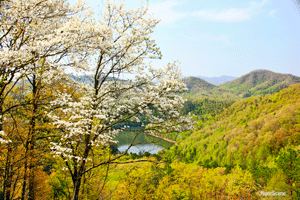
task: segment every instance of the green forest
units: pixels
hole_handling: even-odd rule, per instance
[[[2,0],[0,4],[0,17],[1,21],[0,42],[0,200],[91,200],[114,199],[205,199],[300,199],[300,77],[263,70],[256,70],[234,80],[218,85],[214,85],[196,77],[183,77],[178,62],[169,63],[162,68],[156,68],[147,63],[147,59],[161,59],[162,54],[151,35],[159,21],[147,16],[147,6],[126,10],[123,3],[104,2],[106,10],[102,11],[100,20],[95,20],[86,5],[80,1],[72,6],[65,0]],[[139,145],[138,140],[142,143],[168,143],[169,147],[156,153],[128,153],[131,146]],[[117,147],[118,141],[122,144],[130,144],[124,152],[120,152]]]
[[[194,119],[197,123],[195,130],[174,135],[170,134],[169,137],[177,140],[178,144],[158,154],[149,157],[152,161],[148,163],[137,163],[117,166],[110,172],[111,180],[108,184],[111,192],[104,193],[113,199],[234,199],[270,199],[268,192],[278,194],[276,198],[271,199],[299,199],[300,179],[300,153],[299,149],[300,131],[300,84],[296,84],[277,93],[252,97],[236,101],[235,103],[217,100],[199,99],[186,104],[182,112],[190,111],[195,114]],[[132,155],[128,158],[142,159]],[[119,196],[111,190],[113,188],[118,192]]]
[[[107,199],[270,199],[269,193],[278,195],[275,199],[298,199],[300,194],[300,153],[299,149],[300,137],[300,84],[295,84],[279,92],[261,96],[256,96],[235,101],[206,99],[199,99],[186,103],[182,110],[183,113],[192,112],[197,123],[195,130],[176,134],[164,135],[178,141],[178,145],[153,155],[148,154],[140,155],[132,154],[122,157],[117,163],[111,164],[92,173],[85,174],[85,191],[81,194],[88,199],[96,199],[100,198]],[[70,181],[61,169],[50,174],[47,185],[50,190],[49,196],[58,195],[57,199],[67,199],[71,194],[70,189],[65,186]]]

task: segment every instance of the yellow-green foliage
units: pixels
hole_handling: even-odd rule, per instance
[[[248,198],[257,199],[255,183],[250,172],[243,170],[239,167],[235,167],[229,174],[225,174],[225,168],[208,169],[195,165],[176,162],[169,165],[165,164],[143,163],[122,166],[123,178],[119,179],[118,187],[114,190],[113,195],[109,198],[114,199],[178,199],[235,199]],[[118,172],[119,166],[114,171]]]
[[[296,147],[300,145],[300,83],[275,94],[257,97],[252,97],[248,99],[234,103],[231,107],[225,108],[223,112],[213,118],[204,122],[200,121],[197,129],[192,133],[190,137],[183,141],[179,146],[173,147],[171,151],[167,153],[173,159],[176,157],[181,160],[187,162],[195,162],[203,166],[211,166],[214,162],[221,166],[225,166],[238,164],[244,166],[248,166],[253,163],[263,165],[271,165],[281,149],[288,147]]]
[[[191,100],[193,99],[202,98],[206,98],[225,99],[236,99],[239,97],[231,92],[228,92],[206,81],[196,77],[187,77],[182,79],[183,82],[187,85],[188,91],[181,94],[184,97]]]
[[[152,162],[105,166],[85,175],[81,195],[82,199],[207,199],[263,199],[260,192],[286,192],[286,196],[275,198],[280,199],[299,199],[300,180],[296,160],[299,161],[300,155],[294,149],[299,150],[300,134],[300,83],[273,95],[254,97],[224,107],[222,112],[213,116],[199,119],[198,128],[186,139],[180,144],[165,153],[170,162],[160,163]],[[72,180],[65,180],[62,175],[64,171],[58,171],[52,174],[48,182],[50,190],[48,196],[64,199],[68,198],[70,190],[65,183]],[[130,161],[130,156],[126,156],[120,161],[125,162]],[[295,170],[286,170],[291,165]]]
[[[300,83],[300,78],[289,74],[285,74],[275,73],[271,71],[265,70],[255,70],[241,77],[229,82],[223,84],[218,87],[223,90],[234,94],[244,98],[254,96],[273,93],[278,92],[283,89],[288,87],[293,84]]]

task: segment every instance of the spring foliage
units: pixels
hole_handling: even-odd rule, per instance
[[[37,183],[36,172],[40,164],[38,160],[41,151],[49,155],[50,151],[57,158],[50,162],[60,162],[62,168],[66,169],[73,183],[73,190],[72,199],[78,199],[83,176],[91,170],[114,161],[123,155],[112,157],[106,149],[113,142],[112,137],[125,128],[120,126],[125,123],[138,124],[140,131],[156,134],[193,129],[193,124],[189,117],[182,117],[178,111],[182,106],[185,100],[176,94],[185,91],[185,85],[178,79],[181,75],[180,70],[176,63],[168,64],[162,69],[154,68],[144,59],[161,59],[161,53],[155,42],[151,37],[153,30],[159,21],[147,16],[147,6],[126,10],[123,0],[118,4],[109,1],[105,1],[105,9],[101,13],[101,17],[98,21],[92,18],[92,9],[88,8],[84,2],[79,1],[71,7],[66,0],[5,0],[0,2],[1,17],[0,46],[0,117],[0,141],[3,145],[3,152],[2,165],[4,169],[3,176],[3,191],[5,199],[20,198],[36,199]],[[82,74],[88,74],[90,78],[89,83],[76,83],[65,72],[70,68]],[[14,176],[14,171],[22,168],[18,177]],[[13,149],[25,152],[17,156]],[[94,154],[98,152],[101,159]],[[16,166],[15,159],[19,159]],[[147,124],[140,123],[146,120]],[[23,126],[18,128],[18,123]],[[13,182],[17,188],[13,188]]]
[[[187,102],[179,95],[187,90],[186,85],[180,81],[181,74],[177,62],[168,64],[162,68],[152,67],[147,61],[151,59],[159,59],[162,55],[151,35],[159,21],[147,15],[147,5],[127,10],[123,0],[117,4],[107,0],[99,20],[93,19],[92,9],[80,1],[71,7],[66,0],[1,0],[0,5],[0,177],[0,199],[74,199],[201,199],[222,199],[259,198],[258,189],[272,190],[282,188],[287,191],[290,198],[299,198],[299,143],[300,103],[299,84],[272,95],[252,97],[242,101],[200,99],[192,98]],[[110,147],[114,142],[114,135],[128,132],[135,133],[144,132],[150,134],[175,137],[183,142],[165,153],[165,159],[158,155],[146,157],[122,154],[112,154]],[[76,83],[67,72],[70,68],[89,80]],[[215,89],[212,94],[228,99],[232,97],[223,90]],[[191,111],[198,123],[194,132],[194,123],[188,115]],[[202,88],[202,83],[191,79],[190,83]],[[211,91],[206,91],[203,95],[210,96]],[[116,164],[132,163],[126,166]],[[197,86],[194,93],[198,93]]]

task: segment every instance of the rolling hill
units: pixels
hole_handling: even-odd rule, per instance
[[[196,163],[199,165],[209,167],[239,165],[248,168],[253,165],[258,166],[268,166],[272,167],[274,160],[278,155],[280,151],[288,147],[300,149],[300,84],[295,84],[277,93],[269,95],[248,98],[237,102],[228,107],[214,117],[204,119],[198,116],[197,127],[190,136],[180,142],[179,146],[174,146],[168,153],[175,160],[174,156],[181,161]]]
[[[203,98],[226,99],[234,99],[238,98],[235,94],[231,93],[219,88],[219,87],[212,84],[202,79],[195,77],[186,77],[182,79],[185,84],[187,85],[188,91],[182,94],[182,96],[188,99]]]
[[[195,77],[194,77],[190,76],[192,77],[187,77],[182,79],[185,84],[186,84],[189,91],[189,92],[194,93],[196,93],[202,90],[210,90],[216,87],[216,86],[202,79]]]
[[[266,94],[271,94],[279,91],[283,89],[288,87],[293,84],[300,83],[300,77],[294,76],[289,74],[285,74],[277,73],[271,71],[265,70],[255,70],[241,77],[223,84],[218,87],[224,90],[235,94],[243,98],[259,95]]]

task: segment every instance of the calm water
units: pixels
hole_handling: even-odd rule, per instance
[[[142,153],[148,152],[152,154],[156,153],[161,150],[171,147],[174,144],[158,138],[153,137],[146,135],[143,133],[139,133],[134,142],[132,147],[128,150],[128,153],[133,153],[140,154],[138,153],[144,154]],[[137,133],[135,132],[130,132],[124,131],[120,133],[115,137],[115,141],[119,141],[118,143],[118,147],[117,147],[120,152],[124,152],[129,146]]]

